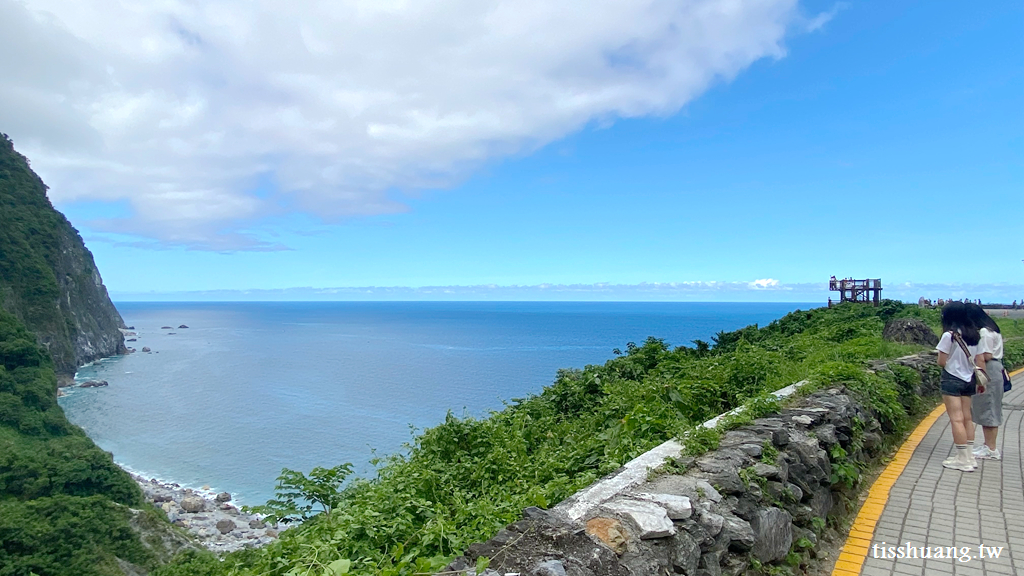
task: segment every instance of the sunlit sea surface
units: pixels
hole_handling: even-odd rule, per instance
[[[243,504],[259,504],[273,496],[273,483],[283,467],[304,470],[351,461],[362,474],[371,473],[370,458],[400,450],[415,430],[440,423],[448,412],[481,416],[510,400],[538,392],[553,380],[557,369],[603,363],[630,341],[640,343],[651,334],[677,346],[754,323],[765,324],[793,310],[815,305],[786,303],[648,303],[319,302],[313,303],[118,303],[125,322],[137,331],[136,354],[108,359],[81,369],[76,380],[107,379],[109,387],[69,389],[60,402],[69,417],[122,465],[148,477],[231,492]]]

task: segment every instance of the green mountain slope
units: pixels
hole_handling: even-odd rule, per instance
[[[44,185],[5,135],[0,138],[0,372],[0,576],[116,576],[146,573],[188,545],[185,538],[175,533],[161,512],[144,503],[137,484],[77,427],[68,422],[56,401],[57,377],[70,378],[82,363],[124,351],[120,316],[110,302],[91,255],[72,226],[48,201]]]
[[[51,358],[19,320],[6,311],[0,310],[0,576],[120,576],[127,573],[144,573],[164,562],[185,545],[184,538],[176,535],[160,512],[143,503],[141,491],[129,475],[115,465],[110,454],[99,449],[82,431],[67,421],[55,398],[56,378]]]
[[[46,196],[46,186],[31,169],[26,158],[17,152],[7,135],[0,135],[0,306],[22,321],[38,338],[39,343],[49,351],[58,376],[69,378],[79,366],[96,359],[125,352],[123,337],[118,329],[123,326],[121,318],[111,302],[92,257],[78,233],[61,213],[55,210]]]

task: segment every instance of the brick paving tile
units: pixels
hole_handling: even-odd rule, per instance
[[[956,558],[875,558],[869,548],[860,576],[914,576],[934,574],[938,576],[1009,576],[1024,573],[1024,463],[1021,456],[1021,446],[1024,439],[1024,410],[1007,407],[1004,411],[1004,426],[1000,429],[999,442],[1003,457],[1001,461],[983,460],[975,473],[964,473],[943,468],[940,463],[953,452],[947,416],[943,415],[932,425],[891,490],[889,499],[877,523],[872,543],[886,542],[888,546],[910,544],[918,549],[942,547],[944,557],[947,547],[956,546]],[[1014,377],[1014,389],[1004,396],[1004,404],[1019,406],[1024,404],[1024,373]],[[980,551],[979,547],[1003,548],[998,558],[992,558],[989,551]],[[981,442],[980,426],[976,435]]]

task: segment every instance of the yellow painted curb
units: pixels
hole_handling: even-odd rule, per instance
[[[873,536],[874,530],[887,502],[890,490],[903,471],[915,450],[930,428],[945,411],[944,405],[939,405],[920,422],[870,488],[868,495],[850,529],[850,533],[832,571],[832,576],[854,576],[859,575],[868,552],[868,545]]]
[[[832,571],[832,576],[858,576],[861,571],[875,527],[883,511],[892,487],[903,471],[917,447],[932,426],[945,411],[945,406],[940,404],[918,424],[871,487],[868,496],[854,521],[848,537]],[[1011,377],[1024,373],[1024,367],[1009,373]]]

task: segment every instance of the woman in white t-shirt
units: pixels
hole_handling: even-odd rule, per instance
[[[980,393],[973,398],[972,411],[972,422],[983,426],[984,444],[977,445],[973,450],[975,458],[1001,460],[1001,455],[996,446],[998,428],[1002,423],[1003,372],[1004,368],[1001,361],[1003,356],[1003,343],[1000,329],[993,319],[978,304],[968,304],[967,309],[971,322],[980,328],[981,348],[985,370],[991,382],[984,393]]]
[[[984,392],[984,388],[976,386],[974,380],[974,367],[981,352],[979,329],[970,321],[966,305],[960,302],[952,302],[943,306],[942,313],[943,334],[936,348],[939,352],[938,363],[941,368],[940,387],[947,414],[950,420],[955,450],[955,454],[943,462],[944,467],[964,471],[975,471],[977,464],[969,443],[973,440],[974,426],[971,415],[971,398],[975,393]]]

